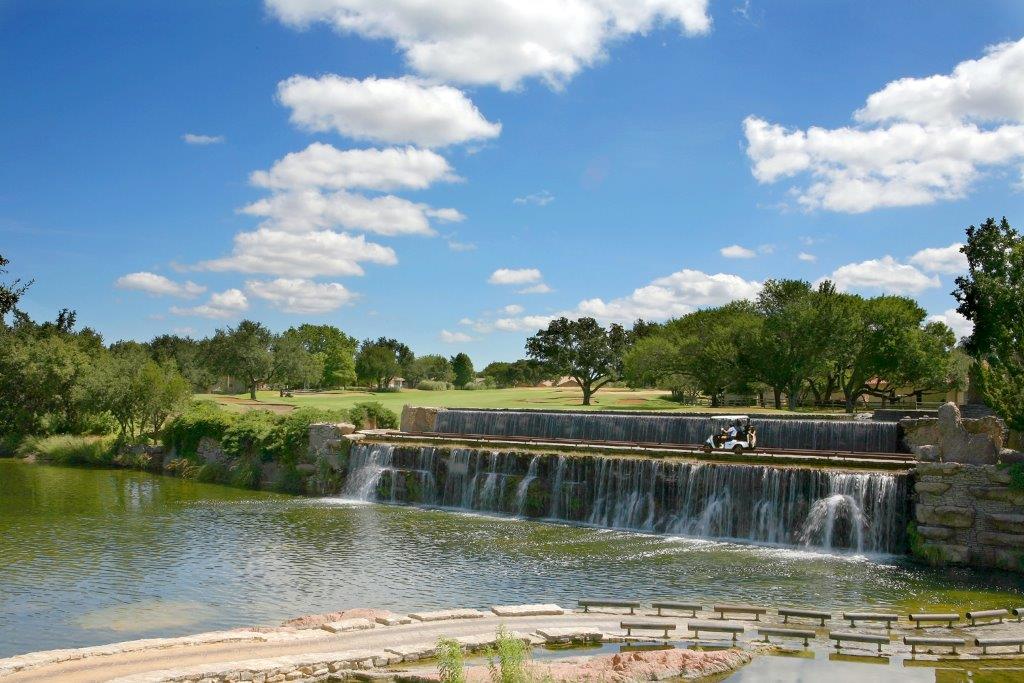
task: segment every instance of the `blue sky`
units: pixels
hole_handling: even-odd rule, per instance
[[[36,278],[24,308],[43,319],[68,306],[111,341],[177,331],[201,336],[248,316],[279,330],[301,322],[330,322],[358,337],[396,336],[420,353],[468,351],[478,365],[521,356],[524,338],[551,314],[593,314],[605,321],[666,317],[754,293],[766,277],[834,278],[849,291],[908,293],[934,315],[947,315],[963,227],[993,215],[1024,223],[1024,4],[1011,1],[806,2],[530,0],[510,4],[453,0],[305,0],[76,3],[8,0],[0,4],[0,247],[16,275]]]

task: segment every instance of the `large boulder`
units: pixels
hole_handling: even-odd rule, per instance
[[[226,455],[219,440],[208,436],[202,436],[197,445],[197,455],[206,463],[223,463],[226,459]]]
[[[405,405],[402,412],[400,427],[401,431],[406,432],[432,432],[436,430],[437,417],[439,413],[444,411],[444,408],[428,407],[421,407]]]
[[[988,417],[973,421],[972,430],[977,429],[979,433],[974,433],[966,427],[956,404],[948,401],[938,409],[939,450],[942,461],[979,465],[994,464],[998,462],[1002,444],[1002,429],[998,428],[998,434],[994,433],[998,421],[992,422],[995,418]]]

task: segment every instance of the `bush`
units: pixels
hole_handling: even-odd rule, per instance
[[[301,474],[294,464],[284,465],[281,471],[279,480],[276,483],[275,490],[282,493],[295,494],[302,494],[305,490],[305,483]]]
[[[187,458],[175,458],[165,465],[164,472],[172,476],[178,476],[184,479],[195,479],[201,469],[200,465]]]
[[[341,410],[329,410],[304,407],[278,417],[265,444],[266,451],[277,461],[288,464],[293,464],[299,461],[308,447],[308,429],[310,424],[321,422],[341,422],[349,419],[348,411]]]
[[[260,457],[266,449],[279,418],[269,411],[253,410],[238,415],[224,431],[221,440],[221,447],[228,456],[233,458],[248,457]]]
[[[524,641],[508,632],[504,626],[500,626],[497,632],[497,639],[493,650],[488,652],[488,665],[491,678],[494,683],[525,683],[528,679],[526,664],[529,653],[528,646]]]
[[[463,388],[463,390],[479,390],[492,389],[497,388],[493,378],[487,377],[486,378],[475,380],[467,384]]]
[[[194,401],[180,414],[174,417],[164,428],[163,443],[168,450],[175,449],[181,456],[195,456],[199,442],[204,436],[220,440],[238,416],[223,409],[212,401]]]
[[[221,462],[210,462],[199,466],[195,476],[197,481],[207,483],[226,483],[229,478],[229,472],[227,467]]]
[[[416,389],[428,391],[441,391],[450,389],[452,385],[447,382],[434,380],[422,380],[416,385]]]
[[[23,457],[34,455],[41,460],[63,465],[79,465],[110,466],[114,463],[117,441],[112,437],[65,435],[42,437],[27,437],[21,441],[16,450],[16,455]]]
[[[393,429],[398,427],[399,419],[396,413],[386,408],[379,402],[362,402],[354,405],[349,412],[349,418],[357,429],[365,429],[371,427]]]
[[[259,460],[251,457],[247,457],[239,460],[231,465],[229,483],[233,486],[241,488],[256,489],[260,487],[262,476],[262,470]]]

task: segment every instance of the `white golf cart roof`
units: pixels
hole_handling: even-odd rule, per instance
[[[713,415],[710,419],[717,420],[724,420],[732,422],[739,420],[744,421],[749,419],[749,415]]]

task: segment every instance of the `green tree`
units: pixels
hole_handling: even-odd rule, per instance
[[[454,383],[456,387],[463,388],[471,382],[475,375],[472,361],[466,353],[460,352],[451,359],[451,365],[454,377]]]
[[[211,353],[214,366],[223,374],[242,380],[248,388],[252,400],[256,400],[256,392],[259,386],[269,382],[273,376],[274,368],[273,346],[275,339],[273,333],[259,322],[244,319],[235,328],[229,327],[216,330],[211,345]]]
[[[544,364],[547,370],[556,374],[570,376],[578,382],[583,391],[583,405],[590,405],[592,395],[607,383],[620,377],[623,369],[623,355],[628,345],[628,335],[621,325],[613,324],[607,329],[598,324],[595,319],[588,317],[572,320],[562,317],[550,322],[546,329],[541,330],[526,341],[526,350],[530,357]]]
[[[191,384],[194,391],[206,393],[217,382],[217,373],[211,359],[211,344],[209,339],[195,340],[186,336],[164,334],[154,338],[147,344],[150,354],[158,363],[173,362],[181,373]]]
[[[316,383],[325,388],[335,388],[353,384],[356,380],[355,355],[359,345],[358,341],[335,326],[303,324],[295,328],[291,328],[285,332],[284,336],[294,336],[301,340],[307,351],[312,354],[322,354],[324,365],[322,381]]]
[[[405,379],[408,386],[414,387],[424,380],[428,380],[451,383],[454,379],[454,374],[451,362],[444,356],[433,354],[418,357],[411,363],[405,375]]]
[[[383,390],[388,387],[393,379],[410,366],[415,358],[410,349],[405,345],[393,339],[381,337],[375,341],[365,340],[361,345],[355,361],[355,368],[359,380],[370,385],[375,385],[378,390]]]
[[[273,367],[270,381],[282,395],[289,389],[317,384],[324,378],[324,353],[310,353],[301,339],[293,335],[283,334],[273,342]]]
[[[0,281],[0,328],[5,327],[5,320],[7,315],[16,309],[17,304],[23,295],[33,283],[33,281],[23,282],[19,279],[14,279],[13,281],[5,282]],[[9,261],[0,253],[0,276],[7,275],[7,268]]]
[[[971,226],[967,229],[967,241],[963,249],[968,261],[968,274],[956,279],[956,289],[953,293],[959,304],[958,311],[974,324],[973,332],[966,341],[966,348],[979,361],[977,377],[984,400],[1002,416],[1010,427],[1016,430],[1024,430],[1024,240],[1004,217],[998,224],[992,217],[979,227]]]

